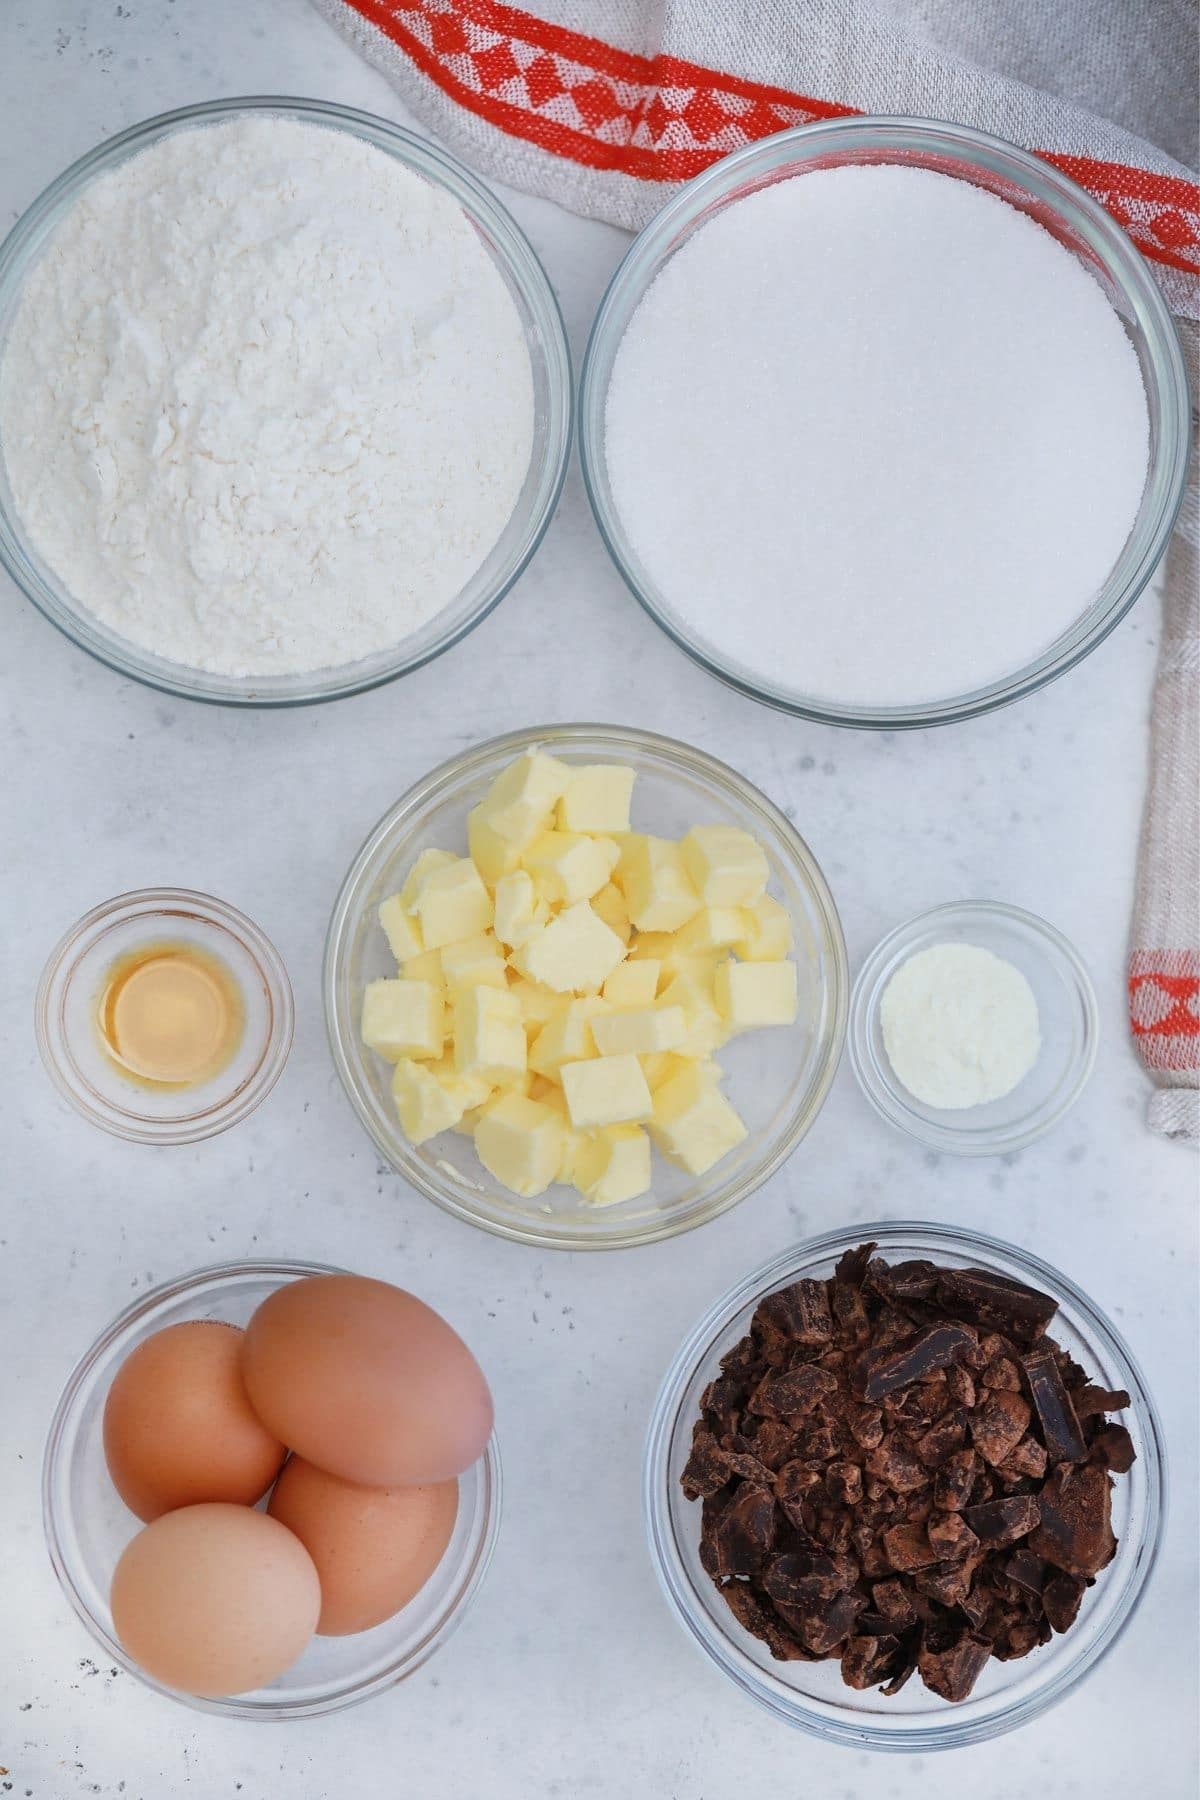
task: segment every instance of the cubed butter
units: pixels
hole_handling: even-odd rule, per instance
[[[730,947],[745,935],[746,925],[743,909],[736,907],[705,907],[675,933],[678,952],[684,955],[713,953]]]
[[[572,767],[567,784],[558,802],[558,825],[564,831],[590,833],[628,832],[630,825],[630,806],[636,771],[627,766],[605,764]]]
[[[699,1066],[690,1066],[662,1084],[653,1095],[653,1114],[648,1127],[651,1137],[663,1154],[693,1175],[703,1175],[747,1136],[746,1127],[730,1103],[711,1080],[707,1079]]]
[[[429,1064],[405,1058],[396,1063],[391,1084],[391,1089],[403,1132],[411,1143],[420,1144],[457,1124],[465,1108],[436,1078]]]
[[[476,1110],[487,1102],[493,1091],[492,1084],[480,1074],[463,1072],[458,1069],[451,1053],[438,1061],[427,1065],[429,1072],[455,1101],[459,1103],[463,1112]]]
[[[544,1025],[531,1045],[528,1059],[530,1068],[543,1076],[556,1076],[565,1062],[592,1058],[598,1054],[593,1034],[600,1002],[588,999],[570,1000],[557,1014]]]
[[[669,1078],[693,1068],[699,1069],[706,1079],[716,1084],[723,1078],[723,1072],[717,1061],[707,1058],[700,1059],[684,1056],[676,1052],[655,1052],[638,1057],[653,1095]]]
[[[750,834],[735,826],[694,826],[682,841],[681,850],[691,882],[707,907],[738,907],[748,905],[758,898],[766,888],[769,872],[766,856],[761,847]]]
[[[632,922],[639,931],[676,931],[700,910],[701,899],[689,876],[680,845],[665,839],[632,832],[624,838],[613,878],[625,896]]]
[[[633,1054],[564,1063],[559,1071],[572,1125],[581,1130],[622,1123],[636,1123],[651,1117],[652,1098],[640,1065]]]
[[[387,938],[392,953],[398,965],[420,956],[424,949],[419,921],[405,907],[400,893],[396,893],[384,900],[378,907],[378,918]]]
[[[410,912],[414,910],[424,883],[430,874],[462,859],[452,853],[438,848],[428,848],[418,854],[400,890],[400,900],[404,908]]]
[[[540,1194],[558,1178],[563,1158],[565,1128],[561,1116],[549,1106],[522,1095],[506,1094],[483,1109],[475,1131],[475,1149],[484,1167],[508,1189],[527,1199]]]
[[[521,868],[501,876],[496,884],[494,897],[495,935],[500,942],[510,949],[518,947],[540,926],[549,921],[549,910],[545,902],[539,899],[531,876]]]
[[[579,1142],[573,1161],[573,1179],[580,1192],[593,1204],[601,1206],[615,1205],[638,1197],[649,1191],[652,1184],[650,1142],[644,1131],[636,1125],[617,1125],[585,1134]]]
[[[520,846],[497,832],[481,806],[477,806],[468,813],[467,833],[469,854],[486,886],[493,889],[505,875],[517,869],[520,862]]]
[[[567,786],[571,772],[568,766],[543,752],[534,750],[526,753],[507,766],[494,780],[481,805],[481,811],[496,834],[519,849],[524,848],[549,822],[550,817]]]
[[[361,1033],[365,1044],[392,1062],[405,1058],[436,1059],[442,1055],[445,1028],[444,1007],[441,992],[430,983],[397,978],[371,980],[364,992]]]
[[[519,976],[510,983],[509,993],[517,1002],[523,1025],[530,1031],[538,1030],[569,1003],[570,997]]]
[[[441,951],[431,950],[409,959],[402,966],[402,973],[405,979],[428,982],[440,990],[444,985]]]
[[[495,1086],[507,1085],[524,1074],[527,1066],[527,1042],[519,1006],[511,991],[487,987],[462,990],[454,997],[453,1012],[454,1058],[458,1072],[476,1074]]]
[[[785,907],[769,895],[763,894],[747,906],[740,909],[745,927],[732,946],[738,958],[749,961],[779,961],[786,958],[792,946],[792,931],[790,917]]]
[[[659,961],[651,959],[627,961],[614,970],[603,986],[603,997],[613,1007],[643,1007],[653,1004],[657,993],[660,969]]]
[[[596,895],[592,896],[590,903],[597,914],[627,946],[632,935],[632,927],[625,898],[620,889],[610,880]]]
[[[568,905],[590,898],[608,883],[619,852],[612,840],[558,831],[548,831],[539,835],[522,854],[522,865],[531,877],[538,895],[552,906]]]
[[[797,967],[792,961],[737,962],[730,960],[719,965],[715,973],[713,991],[717,1008],[729,1031],[741,1031],[758,1027],[790,1024],[795,1020],[797,1011]]]
[[[629,1053],[639,1055],[672,1050],[683,1044],[688,1034],[682,1006],[660,1004],[647,1007],[611,1011],[597,1017],[592,1022],[592,1031],[596,1047],[602,1056],[617,1056]]]
[[[705,1057],[721,1047],[729,1032],[716,1005],[712,977],[707,968],[688,968],[676,975],[659,997],[659,1005],[682,1008],[686,1033],[677,1048],[693,1058]]]
[[[592,910],[588,902],[582,901],[561,912],[513,953],[512,962],[522,975],[557,992],[584,992],[598,990],[624,957],[624,946],[620,939]]]
[[[508,986],[507,967],[499,944],[494,934],[484,933],[448,945],[440,952],[445,986],[451,996],[467,987],[481,985],[504,989]]]
[[[464,858],[433,870],[422,883],[414,908],[419,918],[426,950],[436,949],[486,932],[493,925],[493,902],[477,869],[470,859]]]

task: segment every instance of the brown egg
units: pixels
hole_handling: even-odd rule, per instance
[[[123,1500],[139,1518],[149,1521],[177,1508],[207,1501],[224,1501],[252,1505],[268,1490],[286,1455],[285,1444],[267,1430],[250,1406],[242,1380],[240,1364],[243,1334],[237,1327],[214,1321],[193,1321],[167,1327],[141,1343],[123,1362],[110,1388],[103,1417],[103,1443],[110,1475]]]
[[[239,1505],[203,1504],[168,1513],[141,1530],[124,1551],[112,1579],[111,1602],[115,1633],[135,1663],[163,1684],[193,1695],[215,1697],[249,1691],[271,1683],[297,1660],[313,1636],[321,1606],[319,1578],[307,1550],[288,1529],[264,1513]]]
[[[434,1572],[452,1535],[458,1508],[457,1480],[417,1487],[373,1488],[347,1482],[293,1455],[277,1480],[268,1511],[300,1539],[312,1558],[320,1577],[322,1604],[317,1630],[319,1635],[338,1636],[366,1630],[393,1616],[411,1601]]]
[[[376,1279],[334,1275],[304,1278],[277,1290],[262,1303],[246,1326],[241,1369],[251,1403],[268,1429],[306,1460],[349,1481],[375,1487],[413,1486],[444,1481],[463,1473],[481,1455],[492,1430],[492,1400],[482,1372],[465,1344],[440,1316],[413,1295]]]

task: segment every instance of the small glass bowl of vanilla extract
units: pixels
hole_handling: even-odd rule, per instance
[[[39,983],[34,1014],[38,1046],[48,1072],[62,1096],[93,1124],[130,1141],[164,1145],[194,1142],[225,1130],[252,1113],[278,1079],[292,1044],[294,1013],[291,983],[277,950],[253,921],[218,898],[187,890],[147,889],[118,896],[93,909],[68,931],[50,956]]]

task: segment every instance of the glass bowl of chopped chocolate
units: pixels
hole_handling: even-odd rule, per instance
[[[744,1692],[780,1719],[829,1740],[878,1750],[925,1751],[983,1741],[1025,1723],[1068,1694],[1117,1641],[1143,1595],[1158,1552],[1165,1514],[1165,1464],[1160,1421],[1138,1366],[1108,1318],[1070,1280],[1031,1254],[990,1238],[928,1223],[859,1225],[796,1246],[742,1281],[700,1320],[669,1368],[649,1429],[643,1495],[652,1557],[669,1603],[701,1650]]]

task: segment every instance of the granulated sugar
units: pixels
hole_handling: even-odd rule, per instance
[[[1136,516],[1148,466],[1148,410],[1135,352],[1100,287],[1049,233],[1013,207],[967,182],[912,168],[877,166],[818,170],[739,200],[701,227],[664,268],[635,312],[616,358],[607,404],[606,458],[615,504],[634,551],[686,634],[751,676],[817,699],[883,706],[946,699],[1003,678],[1043,652],[1086,610],[1112,568]]]
[[[506,286],[457,201],[375,147],[345,132],[270,116],[244,117],[171,135],[93,181],[63,218],[28,282],[0,370],[0,442],[19,516],[36,550],[72,595],[128,640],[176,662],[231,675],[285,674],[347,663],[401,642],[450,603],[493,548],[513,510],[529,464],[533,429],[533,380],[520,318]]]

